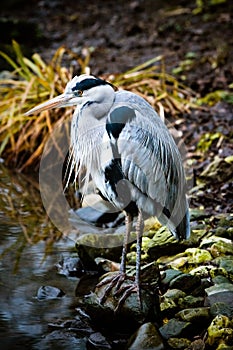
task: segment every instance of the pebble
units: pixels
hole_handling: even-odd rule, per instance
[[[182,321],[177,320],[176,318],[173,318],[171,319],[161,327],[160,326],[159,330],[163,338],[167,340],[168,339],[172,337],[179,337],[177,336],[183,337],[184,334],[187,333],[188,329],[190,328],[191,324],[190,322]]]
[[[131,338],[129,342],[129,344],[127,348],[129,350],[164,350],[166,349],[164,345],[163,340],[160,334],[154,324],[150,322],[149,322],[142,325]]]
[[[210,253],[206,250],[198,248],[189,248],[185,250],[185,252],[188,258],[188,263],[190,264],[194,264],[194,265],[203,263],[208,262],[212,260],[212,257]]]
[[[229,283],[223,283],[221,284],[215,285],[211,287],[207,288],[206,287],[206,291],[207,297],[205,303],[206,305],[210,306],[216,303],[217,302],[224,302],[224,303],[229,305],[232,310],[233,310],[233,285]]]
[[[38,300],[42,300],[46,299],[46,300],[50,299],[54,299],[63,297],[65,294],[62,290],[56,287],[50,286],[42,286],[38,289],[37,294],[37,298]]]
[[[230,320],[227,316],[221,315],[217,315],[212,321],[210,325],[207,330],[208,334],[207,342],[210,346],[222,344],[228,345],[232,345],[233,339],[233,321]]]
[[[160,299],[160,311],[166,314],[168,312],[170,313],[174,311],[176,312],[179,308],[178,307],[179,300],[182,300],[186,295],[184,292],[178,289],[169,289]]]
[[[191,275],[190,273],[183,273],[174,278],[170,283],[169,287],[179,289],[187,293],[192,291],[199,285],[201,281],[199,277],[195,275]]]
[[[185,321],[195,323],[199,322],[208,321],[210,318],[210,308],[208,307],[202,307],[200,308],[194,308],[184,309],[178,312],[175,316],[183,321]]]
[[[59,263],[55,265],[57,269],[59,274],[64,275],[68,277],[79,277],[83,275],[85,271],[82,263],[79,257],[62,257],[61,261],[57,262]]]
[[[87,345],[88,349],[92,349],[105,350],[112,349],[112,347],[111,345],[106,339],[100,332],[96,332],[91,334],[87,341]]]
[[[218,302],[217,302],[211,305],[210,309],[210,313],[213,318],[220,314],[229,317],[233,317],[233,309],[229,305],[224,302],[220,302],[222,301]]]
[[[172,269],[167,269],[166,271],[165,269],[164,276],[162,276],[162,280],[161,281],[162,285],[169,286],[170,283],[172,279],[173,279],[178,276],[182,274],[182,272],[178,270]]]
[[[180,350],[187,349],[188,347],[191,343],[192,342],[188,339],[184,338],[171,338],[167,340],[168,344],[172,349],[176,349]]]
[[[119,295],[114,295],[115,287],[110,290],[104,301],[100,304],[100,300],[104,294],[107,287],[110,282],[106,280],[114,274],[118,274],[118,272],[113,272],[105,275],[105,277],[100,281],[103,282],[105,278],[107,283],[97,288],[91,293],[84,297],[84,305],[89,315],[98,322],[100,321],[107,326],[114,321],[114,322],[128,324],[128,327],[131,328],[143,324],[148,318],[151,319],[153,318],[158,320],[160,316],[159,304],[155,294],[142,288],[141,293],[142,308],[141,306],[136,292],[130,293],[120,307],[116,310],[120,299],[123,293],[119,293]],[[121,286],[123,288],[130,286],[133,286],[133,281],[130,279],[125,279]]]

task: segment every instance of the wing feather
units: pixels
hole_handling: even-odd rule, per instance
[[[176,236],[184,238],[188,236],[188,206],[185,191],[185,176],[183,168],[182,161],[179,151],[171,135],[163,122],[149,104],[138,96],[127,92],[121,92],[115,108],[119,108],[121,104],[133,110],[132,111],[128,120],[124,114],[124,127],[122,127],[116,141],[118,153],[121,159],[122,172],[131,185],[131,190],[132,198],[143,212],[149,215],[156,215],[161,222],[169,227]]]

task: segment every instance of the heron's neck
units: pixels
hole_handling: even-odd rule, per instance
[[[112,88],[111,87],[107,87],[106,89],[105,87],[105,93],[100,94],[99,95],[97,91],[94,97],[96,98],[94,99],[84,103],[81,107],[80,109],[81,115],[85,118],[91,117],[96,119],[99,120],[106,117],[113,104],[115,98],[115,94]]]

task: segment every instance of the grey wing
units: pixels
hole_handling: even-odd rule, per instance
[[[132,199],[143,212],[149,216],[156,215],[161,222],[169,227],[175,236],[179,238],[187,238],[189,235],[189,229],[188,206],[185,191],[185,177],[180,154],[178,149],[174,141],[167,128],[151,108],[141,110],[132,108],[128,119],[124,118],[124,124],[121,125],[117,140],[117,149],[121,162],[122,171],[130,186]]]

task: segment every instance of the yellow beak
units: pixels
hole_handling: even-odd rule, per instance
[[[61,94],[47,101],[36,106],[24,114],[27,115],[28,115],[41,112],[47,110],[54,108],[66,106],[68,102],[72,97],[66,94]]]

